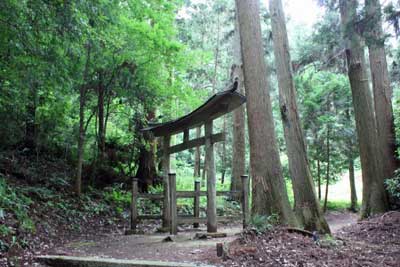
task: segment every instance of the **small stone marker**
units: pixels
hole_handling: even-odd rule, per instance
[[[216,246],[217,253],[217,257],[222,257],[223,255],[223,244],[221,243],[217,243]]]

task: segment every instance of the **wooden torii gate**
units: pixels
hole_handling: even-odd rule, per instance
[[[174,153],[204,145],[206,154],[205,158],[207,178],[207,232],[217,232],[216,191],[216,174],[214,156],[214,143],[225,140],[225,133],[213,134],[213,120],[214,120],[232,111],[245,103],[246,99],[243,95],[237,92],[238,82],[236,81],[225,90],[214,95],[198,108],[192,112],[175,120],[163,123],[152,124],[148,127],[143,129],[144,132],[150,132],[156,137],[162,138],[163,152],[162,164],[163,174],[164,197],[163,202],[163,227],[170,227],[171,218],[170,217],[170,210],[171,206],[170,199],[170,193],[168,177],[170,170],[170,155]],[[189,137],[189,129],[205,125],[205,136],[190,140]],[[170,146],[170,142],[171,136],[183,132],[184,135],[182,144]]]

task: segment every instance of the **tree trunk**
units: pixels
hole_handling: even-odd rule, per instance
[[[245,110],[244,105],[234,110],[233,115],[233,142],[232,147],[233,151],[232,160],[232,168],[231,187],[230,187],[232,191],[242,191],[242,186],[241,175],[245,175],[245,152],[246,154],[245,145]],[[238,93],[244,94],[244,85],[243,75],[241,54],[240,39],[239,27],[238,22],[238,15],[235,11],[235,29],[233,41],[234,64],[231,71],[231,83],[238,79]],[[234,200],[241,200],[238,198]]]
[[[326,212],[327,208],[328,195],[328,191],[330,179],[330,128],[329,124],[327,128],[326,147],[327,163],[326,176],[326,180],[325,178],[326,183],[325,192],[325,196],[323,208],[323,211]]]
[[[396,157],[396,146],[394,122],[392,103],[392,90],[390,83],[385,50],[384,46],[385,40],[382,29],[382,18],[380,0],[365,0],[368,21],[367,23],[369,31],[366,34],[366,39],[369,51],[370,66],[372,81],[374,98],[375,110],[379,141],[379,145],[382,150],[384,160],[382,161],[383,177],[385,179],[393,177],[394,173],[398,166],[398,163]]]
[[[201,151],[199,146],[195,148],[195,154],[194,171],[194,177],[200,177],[201,175]],[[196,138],[200,138],[201,131],[201,127],[197,127],[196,130]]]
[[[361,217],[364,218],[377,213],[385,212],[388,208],[387,197],[384,187],[383,180],[383,172],[381,162],[382,154],[380,149],[372,99],[366,72],[366,67],[363,47],[361,43],[361,38],[357,31],[355,23],[357,20],[356,14],[357,4],[357,0],[340,0],[341,21],[345,40],[347,43],[346,52],[348,68],[348,74],[351,86],[357,133],[359,142],[360,155],[363,179],[363,200],[361,212]]]
[[[279,98],[280,108],[288,157],[290,175],[292,180],[295,202],[295,212],[299,220],[307,230],[316,231],[323,233],[330,233],[329,227],[323,216],[318,202],[316,197],[313,179],[309,168],[305,143],[297,109],[296,96],[296,90],[294,85],[286,26],[285,17],[281,0],[270,0],[270,8],[272,33],[279,88]]]
[[[104,128],[103,133],[104,131],[104,150],[105,148],[105,138],[107,135],[107,129],[110,113],[110,107],[112,99],[112,95],[110,91],[107,95],[106,113],[105,115]]]
[[[37,148],[37,137],[38,135],[37,130],[38,132],[36,121],[36,111],[38,103],[38,83],[34,81],[31,85],[30,88],[29,92],[29,96],[26,107],[26,115],[25,128],[24,145],[28,148],[32,150],[36,150]]]
[[[266,64],[263,55],[264,55],[261,36],[260,9],[258,0],[250,0],[246,1],[236,0],[236,4],[238,12],[239,27],[241,39],[241,47],[245,86],[247,101],[247,112],[250,146],[250,155],[252,186],[252,213],[262,215],[278,214],[282,222],[292,225],[297,225],[297,221],[290,206],[281,168],[279,153],[275,134],[274,123],[268,85]]]
[[[227,164],[226,163],[227,151],[226,146],[226,142],[225,139],[222,143],[222,152],[221,163],[222,167],[221,180],[221,184],[223,185],[225,181],[225,176]],[[227,118],[226,114],[223,118],[223,132],[226,133],[227,125]]]
[[[350,210],[354,212],[358,211],[357,210],[357,196],[355,184],[355,177],[354,164],[354,160],[353,158],[349,158],[349,178],[351,193],[351,203]]]
[[[220,50],[220,15],[218,12],[217,17],[217,24],[216,43],[215,51],[214,66],[214,71],[212,83],[212,93],[215,94],[216,92],[217,83],[218,77],[219,56]]]
[[[140,147],[139,157],[138,162],[138,169],[135,177],[139,178],[139,187],[142,192],[148,192],[149,186],[153,184],[157,179],[156,158],[155,154],[156,146],[154,137],[150,133],[144,132],[142,138],[143,136],[142,144],[146,144]],[[146,121],[150,121],[154,120],[155,116],[155,111],[149,111],[146,116]]]
[[[317,159],[317,171],[318,187],[318,199],[320,202],[321,198],[321,174],[320,161],[321,160]]]
[[[85,118],[86,92],[87,89],[85,84],[87,79],[89,68],[90,60],[90,56],[91,48],[89,42],[87,45],[87,55],[82,84],[80,87],[80,97],[79,120],[79,126],[78,149],[78,153],[77,172],[75,184],[75,192],[80,196],[82,192],[82,169],[84,152],[85,138],[85,125],[84,127]]]
[[[102,75],[103,74],[99,73],[99,84],[97,90],[98,88],[98,101],[97,105],[98,111],[98,139],[99,163],[102,164],[105,157],[105,135],[104,128],[105,124],[104,113],[104,105],[105,89],[103,85]]]

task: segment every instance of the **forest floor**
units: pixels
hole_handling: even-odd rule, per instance
[[[241,224],[220,225],[219,231],[229,234],[226,238],[194,240],[195,232],[191,227],[183,227],[178,236],[172,238],[172,242],[162,242],[168,234],[154,233],[160,222],[144,222],[139,227],[143,234],[125,236],[124,232],[129,226],[129,213],[120,210],[122,204],[108,199],[114,191],[99,190],[87,192],[84,198],[78,199],[70,191],[72,173],[68,172],[69,166],[64,164],[62,160],[38,160],[23,156],[0,155],[0,267],[19,266],[43,266],[35,260],[35,256],[50,254],[73,256],[94,256],[106,258],[129,259],[140,259],[206,263],[218,266],[394,266],[400,267],[400,212],[390,212],[377,217],[362,221],[357,221],[357,215],[346,211],[328,211],[326,217],[333,233],[332,237],[324,237],[317,243],[310,237],[295,233],[290,233],[283,228],[277,227],[262,234],[252,230],[241,231]],[[224,243],[228,249],[224,260],[216,256],[216,243]],[[117,201],[121,197],[116,193]],[[204,225],[200,230],[205,231]]]
[[[180,233],[169,242],[164,241],[168,234],[150,233],[158,225],[145,223],[141,227],[146,233],[139,235],[131,235],[127,236],[119,234],[93,235],[78,239],[47,251],[50,254],[85,257],[90,256],[105,258],[153,260],[206,263],[216,266],[358,266],[400,266],[400,212],[391,212],[375,218],[358,222],[357,215],[349,212],[331,211],[326,216],[332,230],[333,237],[323,238],[316,244],[311,237],[296,233],[289,233],[285,228],[277,227],[265,233],[261,234],[253,230],[248,230],[241,234],[240,224],[223,225],[218,231],[227,233],[227,238],[205,239],[194,239],[195,233],[200,231],[205,232],[205,227],[195,230],[190,227],[182,228]],[[225,259],[216,257],[216,243],[224,243],[227,248]]]
[[[332,225],[332,229],[336,230],[330,238],[321,239],[319,242],[314,242],[312,238],[298,233],[290,233],[284,228],[277,227],[271,231],[259,235],[251,231],[247,232],[230,244],[227,260],[221,263],[225,266],[316,266],[337,266],[346,267],[350,266],[375,267],[387,266],[400,267],[400,212],[389,212],[380,216],[351,224],[342,228],[337,229]]]

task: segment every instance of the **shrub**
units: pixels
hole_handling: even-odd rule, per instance
[[[395,174],[393,178],[390,178],[385,180],[385,185],[388,191],[391,196],[392,197],[398,201],[400,200],[400,169],[399,169],[395,171]]]
[[[106,201],[115,206],[117,213],[122,214],[123,211],[130,206],[131,200],[131,192],[128,192],[122,189],[122,185],[119,185],[114,187],[108,188],[107,189],[104,193],[104,197]]]
[[[273,228],[273,226],[277,224],[279,222],[279,218],[278,215],[274,214],[273,214],[269,216],[261,215],[255,215],[251,217],[249,224],[251,227],[255,229],[259,232],[264,232],[269,230]]]
[[[30,203],[32,205],[32,200],[28,197],[22,193],[17,193],[18,189],[11,187],[6,183],[5,178],[0,176],[0,216],[5,217],[6,212],[13,213],[16,217],[22,230],[32,231],[32,233],[35,229],[33,221],[29,217],[28,212]]]

